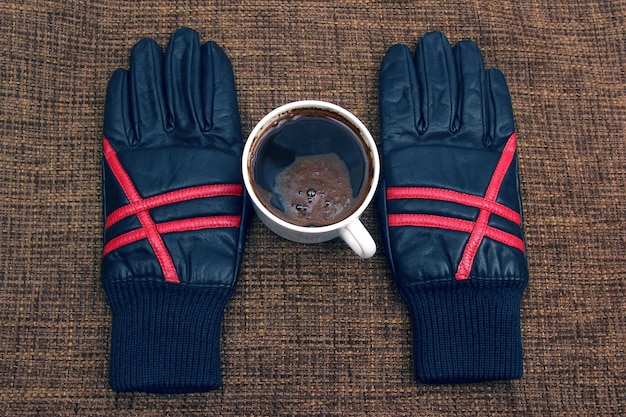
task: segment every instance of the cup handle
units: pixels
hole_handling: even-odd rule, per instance
[[[370,258],[376,253],[376,245],[372,237],[361,222],[360,220],[356,220],[340,230],[340,236],[357,255],[363,258]]]

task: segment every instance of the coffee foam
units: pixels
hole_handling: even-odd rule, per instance
[[[352,204],[352,190],[348,168],[335,152],[326,154],[310,155],[295,158],[294,162],[278,173],[275,179],[274,193],[282,205],[284,214],[293,223],[302,226],[321,226],[334,223],[348,215]]]

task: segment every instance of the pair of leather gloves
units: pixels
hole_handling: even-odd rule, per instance
[[[242,136],[233,70],[226,54],[213,42],[200,44],[197,32],[183,27],[172,35],[165,53],[153,39],[143,39],[132,48],[129,70],[119,69],[111,76],[106,98],[103,146],[103,194],[105,222],[102,281],[113,316],[109,382],[114,390],[174,393],[213,390],[221,385],[220,332],[224,309],[236,286],[251,209],[243,187],[240,166]],[[522,355],[520,325],[520,302],[528,277],[522,226],[513,113],[509,92],[501,71],[485,69],[480,51],[472,41],[462,41],[452,47],[441,32],[431,32],[418,42],[414,56],[404,45],[391,46],[382,63],[380,73],[380,110],[383,174],[377,200],[384,243],[398,289],[406,301],[413,325],[415,378],[426,383],[461,383],[522,377]]]

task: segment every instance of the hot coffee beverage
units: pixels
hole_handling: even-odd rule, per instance
[[[276,216],[294,225],[316,227],[334,224],[348,217],[363,203],[370,186],[368,182],[372,176],[372,156],[364,154],[366,147],[361,136],[352,128],[350,123],[334,112],[320,109],[294,109],[285,113],[258,135],[260,139],[251,152],[250,165],[251,181],[262,204]]]
[[[244,147],[242,157],[242,170],[245,187],[255,210],[261,221],[271,230],[280,236],[294,242],[313,244],[340,238],[360,257],[369,258],[376,253],[376,243],[359,219],[376,192],[380,171],[380,163],[376,145],[370,133],[360,120],[346,109],[331,103],[314,100],[303,100],[285,104],[271,111],[259,121],[249,135]]]

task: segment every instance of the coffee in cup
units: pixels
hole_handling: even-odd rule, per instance
[[[319,101],[301,101],[284,105],[271,112],[258,123],[251,133],[245,146],[242,167],[247,190],[262,221],[272,230],[283,237],[297,242],[312,243],[325,241],[340,236],[362,257],[372,256],[375,251],[375,243],[358,219],[371,200],[376,188],[380,169],[377,150],[371,135],[360,121],[346,110],[333,104]]]

